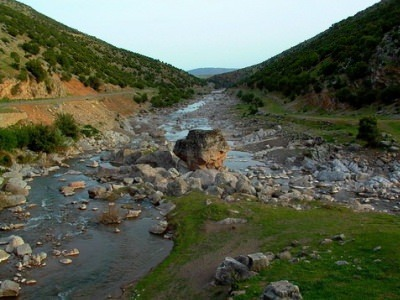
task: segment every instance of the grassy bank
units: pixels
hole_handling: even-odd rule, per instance
[[[276,254],[293,243],[294,239],[299,242],[291,249],[292,256],[300,258],[299,262],[295,263],[284,260],[275,260],[270,267],[255,277],[239,284],[238,289],[247,291],[245,295],[235,297],[235,299],[258,299],[262,291],[269,282],[286,279],[298,285],[305,299],[398,299],[400,288],[400,257],[397,253],[400,239],[400,217],[374,213],[355,213],[345,208],[317,203],[310,204],[310,209],[302,211],[286,208],[276,208],[247,199],[231,204],[224,203],[219,200],[211,199],[211,205],[205,203],[210,198],[198,193],[193,193],[184,197],[172,199],[178,205],[175,213],[169,221],[176,231],[175,245],[171,254],[162,264],[141,280],[131,292],[131,299],[226,299],[228,289],[209,285],[217,267],[225,256],[271,251]],[[227,217],[244,218],[249,223],[233,226],[218,225],[214,222]],[[345,234],[345,241],[323,245],[320,241],[338,234]],[[336,261],[348,261],[348,265],[338,266]]]

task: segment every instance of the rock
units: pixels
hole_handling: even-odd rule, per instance
[[[270,260],[267,256],[262,253],[254,253],[248,255],[252,263],[251,262],[251,266],[250,270],[253,271],[258,272],[268,267],[271,261]]]
[[[60,192],[66,197],[71,196],[75,194],[75,189],[73,187],[67,186],[65,186],[60,188]]]
[[[91,160],[90,163],[89,162],[86,166],[91,168],[95,168],[99,167],[99,165],[98,161],[94,160]]]
[[[21,237],[12,235],[8,239],[8,245],[6,247],[6,252],[10,253],[14,252],[15,249],[19,246],[24,244],[25,243],[23,239]]]
[[[10,178],[6,185],[5,186],[4,190],[7,192],[9,192],[16,195],[21,195],[26,196],[29,194],[29,190],[26,181],[23,180],[19,178]]]
[[[153,205],[155,205],[159,204],[162,199],[164,196],[164,195],[161,191],[157,191],[155,192],[149,196],[150,199]]]
[[[208,187],[205,191],[206,195],[214,196],[219,197],[221,197],[224,192],[225,191],[221,188],[217,186],[211,185],[212,186],[208,186]]]
[[[25,243],[16,247],[16,254],[19,256],[29,255],[32,254],[32,250],[29,244]]]
[[[0,205],[2,208],[6,208],[13,207],[27,203],[26,202],[26,197],[23,195],[17,194],[19,195],[1,194],[0,192],[0,199],[1,205]]]
[[[218,172],[215,178],[215,184],[218,186],[223,188],[227,186],[234,188],[236,187],[238,180],[237,176],[234,174],[230,172]]]
[[[142,211],[140,210],[128,210],[127,214],[125,216],[126,219],[132,218],[136,218],[140,215]]]
[[[68,258],[62,258],[64,259],[60,259],[59,262],[62,264],[67,265],[72,263],[72,260]]]
[[[288,250],[284,251],[280,253],[277,255],[279,259],[284,260],[290,260],[292,257],[291,253],[289,252],[291,251],[286,251]]]
[[[203,130],[198,129],[194,130],[190,130],[186,138],[177,141],[173,151],[177,156],[187,163],[190,170],[203,169],[220,169],[223,167],[223,163],[226,158],[229,147],[220,130]]]
[[[239,178],[236,185],[236,190],[238,193],[242,193],[252,195],[256,195],[256,189],[254,188],[249,180],[243,176],[244,177]]]
[[[82,189],[86,187],[86,185],[84,181],[73,181],[75,182],[71,182],[68,186],[74,189]]]
[[[107,193],[107,189],[105,187],[101,186],[96,186],[89,189],[88,192],[90,198],[95,199],[103,198],[105,197]]]
[[[167,230],[168,226],[168,222],[163,220],[162,220],[152,226],[149,230],[149,232],[155,234],[160,235],[164,233]]]
[[[141,179],[146,182],[157,183],[158,186],[160,183],[164,183],[166,185],[168,181],[169,175],[168,171],[166,169],[157,167],[158,168],[153,168],[152,166],[145,164],[137,164],[132,167],[132,170],[133,174],[131,174],[134,178],[137,177],[143,178]]]
[[[273,282],[268,285],[264,291],[260,299],[263,300],[301,300],[303,299],[300,293],[298,286],[294,285],[286,280],[282,280],[284,281]]]
[[[121,149],[123,150],[119,150],[114,156],[112,160],[113,160],[113,162],[125,165],[130,165],[135,163],[137,159],[139,159],[142,155],[141,151],[130,149]]]
[[[337,181],[343,181],[346,179],[350,178],[350,175],[351,174],[338,171],[334,171],[325,170],[318,172],[317,177],[317,179],[320,181],[330,182]]]
[[[69,250],[64,250],[60,253],[64,256],[77,256],[81,253],[80,252],[77,248],[74,248],[68,251]]]
[[[1,248],[0,250],[0,262],[5,261],[10,257],[10,254],[9,254],[3,250]]]
[[[166,202],[168,203],[163,203],[158,206],[157,208],[162,216],[166,216],[176,208],[176,206],[175,204],[171,202]]]
[[[0,298],[3,297],[17,297],[19,294],[21,289],[19,284],[13,281],[9,280],[5,280],[1,283],[0,290]]]
[[[240,262],[231,257],[226,257],[224,261],[219,265],[216,271],[215,278],[216,283],[220,285],[232,285],[238,280],[245,280],[249,278],[255,274],[250,271],[248,267]]]
[[[185,194],[189,191],[189,187],[186,182],[183,178],[177,178],[177,179],[168,183],[167,188],[167,194],[173,196],[177,196],[177,197],[181,196]]]
[[[349,265],[350,264],[346,261],[342,260],[340,261],[336,261],[335,264],[339,266]]]
[[[214,184],[215,182],[216,177],[218,173],[218,171],[217,170],[207,169],[205,170],[197,170],[190,174],[190,178],[196,179],[200,179],[202,189],[207,189],[207,187]]]
[[[136,162],[136,164],[147,164],[153,167],[153,168],[160,167],[161,167],[167,170],[173,168],[178,168],[179,158],[170,151],[164,151],[158,150],[143,156],[139,158]]]
[[[43,262],[47,257],[47,253],[43,252],[41,252],[37,254],[33,254],[30,259],[31,261],[30,265],[41,266]]]

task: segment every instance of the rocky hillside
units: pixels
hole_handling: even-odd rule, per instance
[[[400,2],[396,0],[382,0],[381,2],[355,15],[332,26],[324,32],[260,64],[240,71],[213,77],[212,82],[227,85],[242,84],[252,88],[267,91],[277,91],[292,100],[301,98],[311,100],[314,104],[333,107],[340,102],[356,107],[361,107],[376,102],[391,104],[400,98],[400,61],[399,57],[400,49]]]
[[[29,7],[13,0],[0,0],[0,98],[22,99],[64,96],[68,94],[85,94],[98,91],[108,91],[128,87],[133,87],[141,89],[148,87],[158,88],[160,97],[155,99],[156,104],[162,105],[176,102],[181,98],[189,95],[191,86],[199,84],[199,80],[183,71],[145,56],[115,47],[100,40],[63,25],[35,11]]]

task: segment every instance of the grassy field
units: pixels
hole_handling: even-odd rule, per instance
[[[245,295],[237,296],[233,299],[259,299],[262,291],[269,282],[286,279],[299,286],[304,299],[399,299],[400,291],[400,257],[397,253],[400,239],[400,217],[375,213],[354,213],[346,208],[318,203],[310,203],[308,210],[298,211],[288,208],[277,208],[246,199],[230,204],[211,198],[212,204],[205,204],[210,198],[198,193],[193,193],[184,197],[172,199],[177,206],[176,212],[170,219],[170,224],[175,228],[175,244],[171,255],[158,267],[138,283],[130,295],[130,299],[226,299],[228,295],[228,288],[209,285],[219,263],[227,256],[271,251],[276,254],[297,241],[296,245],[290,251],[293,257],[299,258],[299,262],[295,263],[283,260],[275,260],[270,267],[249,280],[239,283],[237,289],[245,291]],[[245,218],[248,224],[225,227],[214,222],[227,217]],[[323,245],[320,241],[338,234],[345,234],[344,241]],[[338,266],[336,261],[347,261],[348,265]]]

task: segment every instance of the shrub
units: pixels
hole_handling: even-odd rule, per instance
[[[91,125],[90,124],[84,125],[80,132],[85,136],[87,137],[91,137],[99,135],[100,131]]]
[[[11,167],[13,163],[13,161],[12,157],[9,153],[2,151],[0,151],[0,165],[6,167]]]
[[[0,150],[4,150],[9,151],[15,149],[17,146],[17,139],[13,131],[7,128],[4,128],[0,129]]]
[[[379,141],[379,137],[380,135],[377,124],[377,119],[373,117],[365,117],[359,120],[359,125],[357,138],[363,140],[367,142],[367,146],[371,146],[373,147],[378,145]]]
[[[54,152],[63,145],[64,140],[62,135],[59,129],[53,126],[43,125],[42,124],[38,125],[30,126],[29,131],[29,138],[30,136],[28,147],[31,151],[51,153]]]
[[[76,141],[79,137],[80,131],[79,127],[72,114],[66,113],[58,113],[55,120],[54,125],[65,137],[69,137]]]
[[[38,60],[31,60],[26,63],[26,69],[36,78],[37,82],[41,82],[45,80],[47,76],[47,72],[46,71],[42,66],[41,62]]]
[[[39,54],[40,50],[40,49],[39,45],[35,43],[29,42],[30,43],[26,43],[22,44],[21,48],[28,53],[35,55]]]

